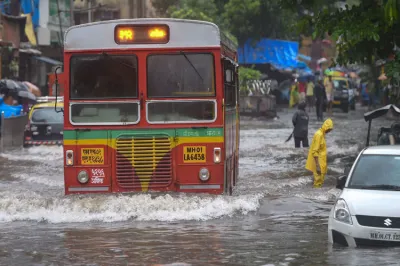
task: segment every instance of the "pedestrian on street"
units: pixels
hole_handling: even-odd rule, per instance
[[[325,176],[327,172],[327,150],[325,136],[328,133],[333,130],[333,122],[329,117],[323,124],[321,128],[316,131],[313,138],[311,146],[309,152],[305,168],[313,173],[314,177],[314,181],[313,188],[321,188],[324,182]]]
[[[319,79],[315,87],[314,88],[314,95],[316,104],[316,108],[317,120],[319,121],[323,121],[323,110],[324,104],[326,101],[326,92],[321,79]]]
[[[334,84],[333,86],[332,76],[328,76],[328,79],[326,80],[324,85],[326,93],[327,103],[327,113],[331,116],[332,116],[332,112],[333,96],[333,90]]]
[[[306,86],[305,82],[301,81],[298,84],[299,100],[299,102],[305,101],[306,99]]]
[[[305,147],[309,147],[308,136],[308,131],[309,117],[306,111],[306,104],[304,101],[299,103],[298,108],[298,109],[294,114],[292,118],[292,122],[294,127],[293,133],[295,145],[295,148],[300,148],[300,144],[301,142],[303,148]]]
[[[314,84],[310,77],[309,79],[308,77],[307,89],[306,94],[307,104],[309,108],[309,111],[310,113],[314,105]]]
[[[295,81],[291,84],[290,95],[289,108],[291,108],[297,105],[298,103],[298,89],[297,82]]]

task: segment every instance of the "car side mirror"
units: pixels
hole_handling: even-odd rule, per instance
[[[336,187],[338,189],[343,190],[344,187],[347,180],[348,175],[347,177],[347,175],[342,175],[344,176],[340,176],[337,178],[337,182]]]

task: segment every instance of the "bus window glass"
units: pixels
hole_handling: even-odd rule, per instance
[[[177,101],[172,102],[168,101],[163,101],[161,102],[149,102],[147,109],[148,121],[157,123],[180,122],[207,121],[211,121],[215,120],[215,101],[204,101],[182,102]]]
[[[63,124],[64,122],[63,112],[55,112],[54,107],[50,108],[51,107],[47,108],[41,108],[33,110],[31,118],[31,121],[34,123],[58,124]]]
[[[229,61],[227,60],[223,60],[222,62],[224,65],[225,72],[224,75],[224,92],[225,104],[227,107],[231,107],[236,105],[236,77],[235,68],[233,64]]]
[[[157,55],[152,55],[148,56],[147,65],[148,97],[188,97],[215,96],[214,67],[214,59],[212,54],[180,53],[181,54]]]
[[[78,124],[95,124],[118,123],[137,123],[138,121],[139,107],[138,103],[127,102],[123,103],[119,102],[119,103],[73,103],[70,108],[71,116],[71,122]]]
[[[70,95],[70,99],[79,99],[110,98],[136,98],[138,94],[137,83],[137,60],[136,56],[130,55],[111,55],[105,54],[103,55],[90,55],[74,56],[71,58],[70,69],[71,74]]]

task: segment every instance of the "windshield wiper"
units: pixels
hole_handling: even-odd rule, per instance
[[[381,184],[377,185],[365,186],[361,186],[358,188],[365,189],[375,189],[380,190],[378,189],[391,190],[400,190],[400,186],[390,185]]]
[[[187,56],[185,52],[181,51],[180,52],[185,58],[189,63],[191,66],[195,71],[202,81],[202,82],[204,86],[204,80],[203,78],[196,68]]]

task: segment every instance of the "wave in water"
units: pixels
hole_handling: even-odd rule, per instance
[[[0,154],[1,157],[6,158],[13,161],[32,161],[43,162],[59,160],[62,167],[63,155],[63,148],[56,146],[38,146],[36,147],[26,148],[12,151]]]
[[[250,212],[255,211],[259,208],[259,202],[263,195],[261,194],[232,197],[226,196],[198,196],[180,195],[176,197],[169,195],[164,195],[153,197],[148,194],[124,195],[102,195],[54,197],[45,196],[27,191],[26,193],[16,195],[11,192],[4,192],[0,200],[0,222],[7,222],[27,220],[36,221],[43,221],[51,223],[66,223],[95,221],[110,222],[114,222],[131,220],[144,221],[164,221],[168,222],[186,220],[208,220],[238,214],[245,215]]]

